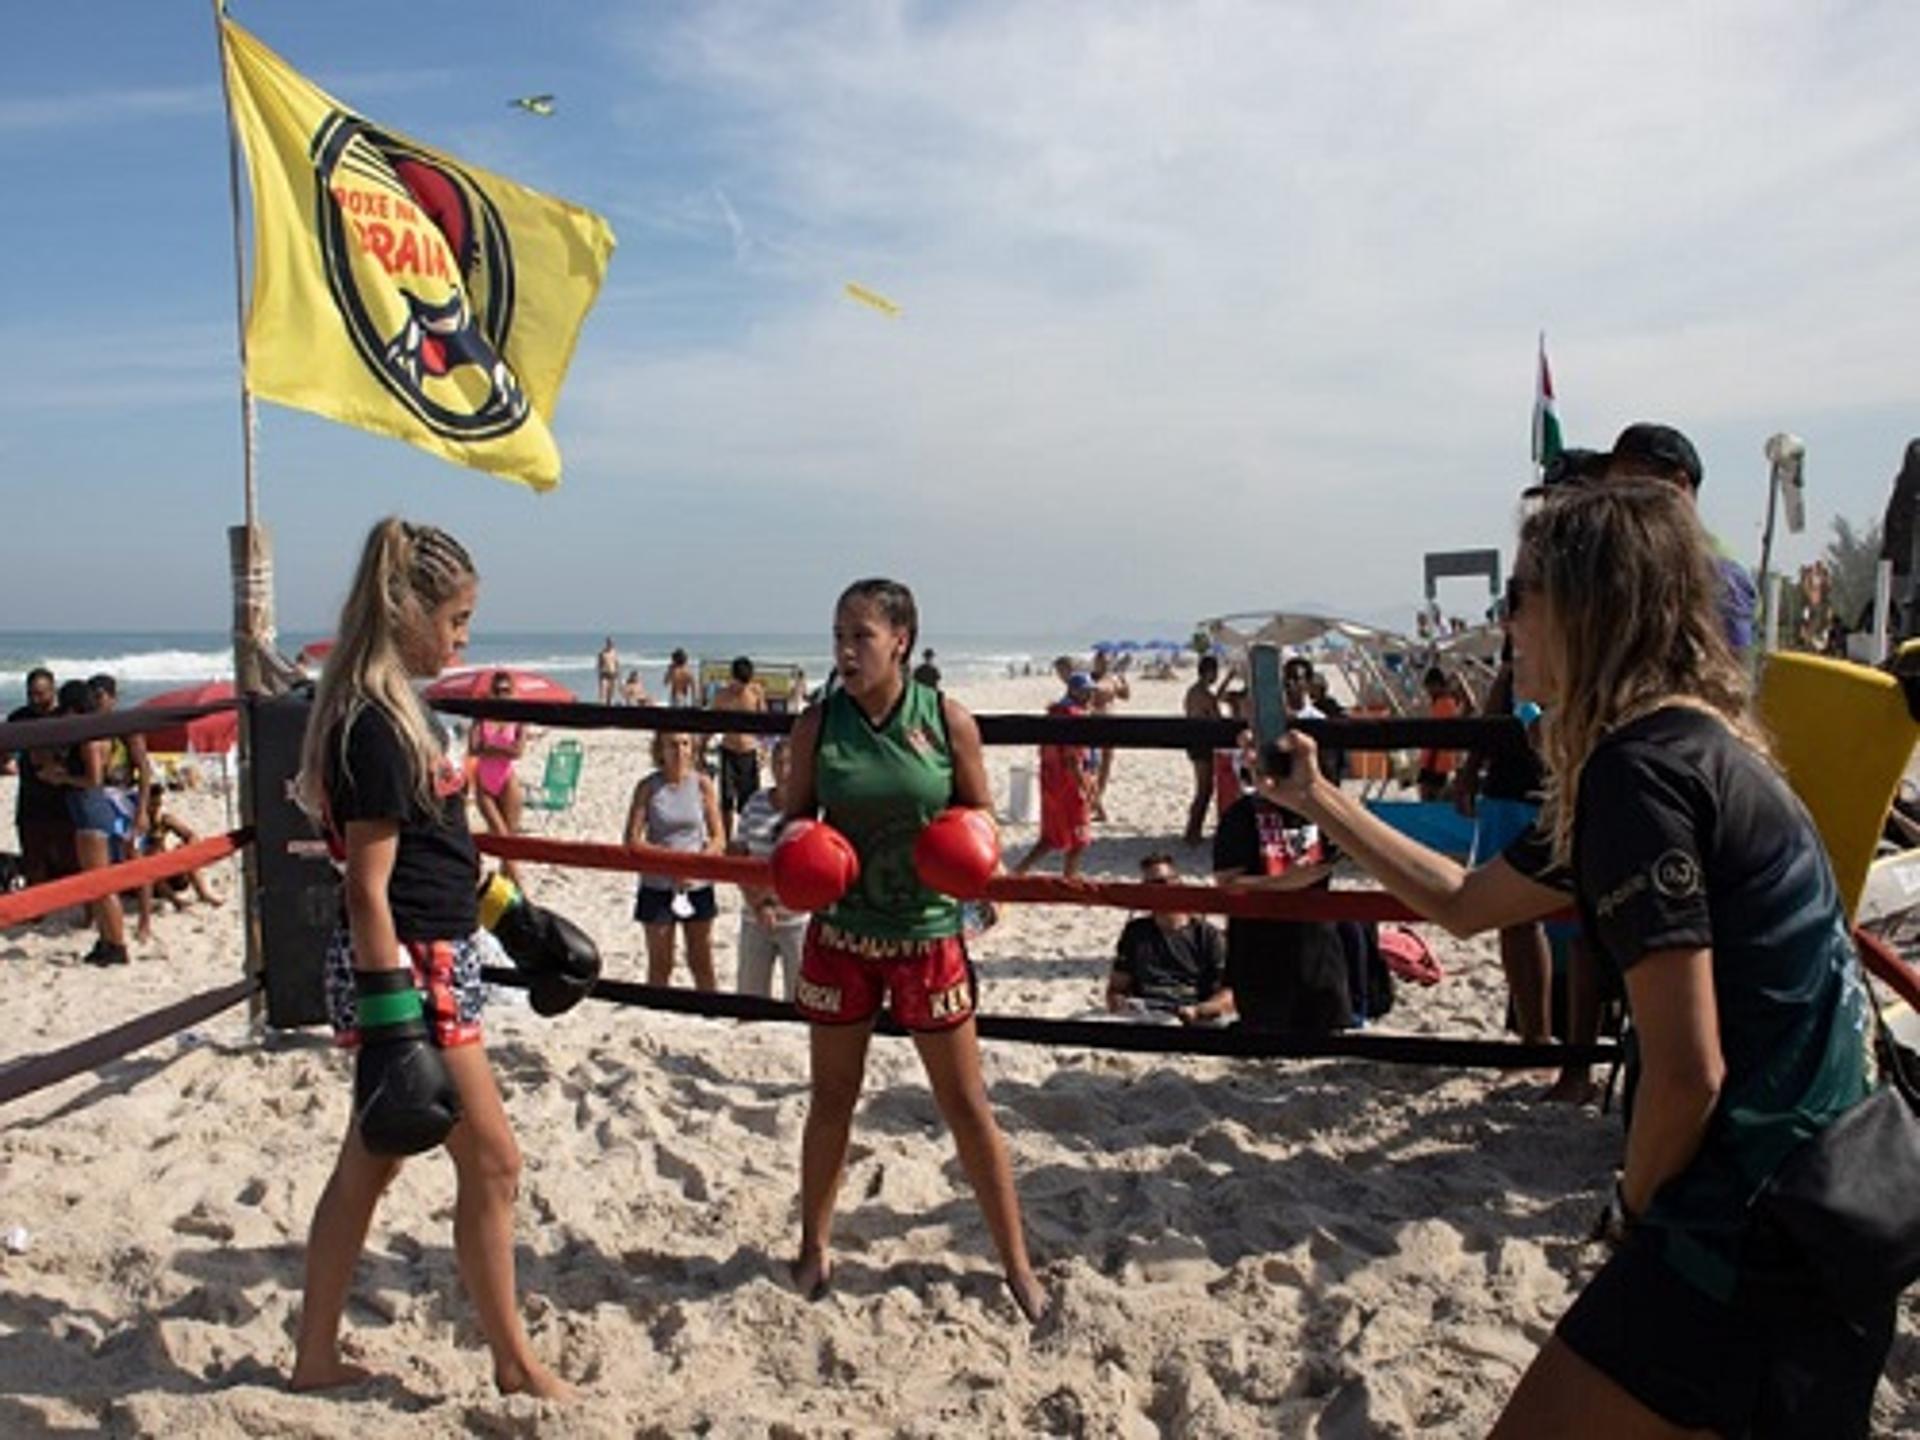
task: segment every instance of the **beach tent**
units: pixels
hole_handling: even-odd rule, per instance
[[[239,719],[237,711],[225,711],[191,720],[183,725],[150,731],[145,737],[148,750],[155,753],[178,753],[219,754],[233,750],[237,743]],[[209,681],[156,694],[140,702],[139,708],[152,708],[204,705],[234,698],[235,688],[231,681]]]

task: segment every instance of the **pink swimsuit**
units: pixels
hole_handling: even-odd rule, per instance
[[[482,750],[477,756],[475,778],[482,791],[491,796],[499,797],[513,773],[514,756]],[[475,746],[510,747],[518,742],[521,728],[514,723],[480,721],[475,728]]]

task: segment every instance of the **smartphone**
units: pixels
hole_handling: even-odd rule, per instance
[[[1290,758],[1276,743],[1287,731],[1287,717],[1283,694],[1281,657],[1278,646],[1259,642],[1249,648],[1250,691],[1252,706],[1251,720],[1262,770],[1273,778],[1285,778],[1290,766]]]

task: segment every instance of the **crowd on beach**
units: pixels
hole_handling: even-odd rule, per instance
[[[15,820],[21,879],[32,885],[196,842],[200,837],[167,807],[168,783],[161,780],[141,734],[131,734],[44,748],[21,748],[6,761],[17,777]],[[27,674],[25,702],[7,715],[9,724],[108,713],[119,707],[119,683],[106,673],[60,683],[52,670],[37,666]],[[133,944],[152,941],[156,900],[179,911],[195,901],[215,907],[222,902],[200,870],[132,889],[126,897],[138,908]],[[131,954],[122,895],[110,894],[88,904],[88,920],[98,939],[83,958],[89,964],[107,966],[130,963]]]
[[[1549,1037],[1550,925],[1571,910],[1586,979],[1569,980],[1572,1029],[1595,1024],[1607,989],[1632,1022],[1628,1122],[1613,1199],[1592,1233],[1608,1254],[1525,1369],[1493,1435],[1863,1435],[1895,1328],[1898,1283],[1855,1264],[1865,1226],[1794,1239],[1768,1219],[1767,1190],[1808,1155],[1858,1164],[1842,1121],[1884,1093],[1870,1050],[1870,1004],[1823,843],[1754,724],[1743,652],[1752,642],[1752,581],[1712,545],[1694,510],[1702,467],[1686,437],[1664,425],[1632,425],[1611,447],[1552,468],[1531,500],[1500,614],[1507,645],[1478,711],[1522,721],[1524,747],[1423,750],[1414,780],[1421,797],[1472,813],[1475,853],[1463,864],[1388,826],[1345,783],[1354,762],[1299,723],[1268,742],[1194,743],[1186,850],[1211,844],[1210,882],[1248,895],[1321,890],[1344,859],[1429,922],[1462,935],[1497,931],[1521,1039]],[[374,1212],[407,1156],[444,1147],[456,1169],[455,1252],[501,1391],[564,1400],[570,1386],[536,1354],[519,1314],[513,1241],[521,1149],[486,1053],[477,933],[484,925],[528,978],[542,1016],[578,1002],[601,971],[596,943],[503,876],[484,879],[466,814],[510,832],[525,729],[486,719],[471,728],[464,774],[412,689],[458,658],[480,595],[475,559],[445,530],[388,519],[368,535],[310,716],[294,793],[327,837],[342,874],[342,916],[326,960],[329,1011],[356,1064],[349,1120],[309,1230],[292,1386],[318,1391],[367,1381],[340,1348],[348,1295]],[[835,1223],[874,1022],[883,1010],[907,1030],[991,1239],[1014,1310],[1030,1326],[1070,1322],[1028,1249],[1016,1178],[981,1069],[969,933],[992,918],[962,901],[1002,867],[978,724],[919,650],[919,611],[907,586],[878,577],[848,584],[832,611],[833,676],[800,712],[789,738],[764,748],[752,725],[721,735],[710,759],[693,733],[659,729],[629,805],[624,840],[668,852],[767,855],[773,884],[742,896],[742,985],[786,995],[809,1026],[809,1090],[797,1177],[799,1225],[786,1278],[810,1301],[833,1288]],[[1366,1023],[1390,1004],[1384,933],[1365,925],[1233,916],[1221,932],[1172,900],[1119,927],[1104,1006],[1125,1019],[1314,1035]],[[134,745],[100,741],[32,762],[39,783],[67,791],[78,864],[152,825],[149,764]],[[1073,881],[1107,809],[1115,753],[1071,726],[1040,750],[1040,834],[1015,873],[1058,856]],[[669,983],[681,948],[696,986],[713,989],[714,887],[665,874],[640,877],[632,914],[645,931],[650,982]],[[1133,695],[1126,665],[1062,655],[1049,716],[1072,722],[1110,715]],[[1248,677],[1205,656],[1182,700],[1191,721],[1250,720]],[[1280,676],[1291,721],[1337,720],[1344,706],[1308,656],[1292,656]],[[768,710],[767,688],[742,656],[710,705],[743,716]],[[1458,676],[1437,665],[1421,677],[1430,716],[1456,719],[1477,707]],[[1138,877],[1165,896],[1184,880],[1171,841],[1143,857]],[[671,708],[702,704],[698,675],[681,651],[662,682]],[[603,704],[626,696],[611,638],[597,667]],[[1584,1103],[1591,1081],[1569,1071],[1550,1096]]]

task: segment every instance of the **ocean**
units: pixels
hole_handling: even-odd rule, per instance
[[[0,631],[0,714],[23,701],[26,672],[43,664],[61,681],[107,672],[117,679],[124,703],[203,681],[232,678],[232,657],[228,636],[216,631]],[[830,670],[826,634],[724,633],[615,633],[622,675],[636,666],[655,697],[663,693],[663,674],[674,648],[684,648],[694,660],[726,661],[743,654],[760,663],[797,663],[817,682]],[[475,633],[465,660],[472,667],[500,666],[537,671],[589,700],[595,696],[595,659],[606,632]],[[1043,668],[1059,653],[1086,654],[1094,638],[935,633],[921,636],[921,646],[935,649],[936,663],[948,683],[1007,676],[1009,666]],[[290,657],[305,644],[325,637],[315,632],[282,631],[279,646]]]

